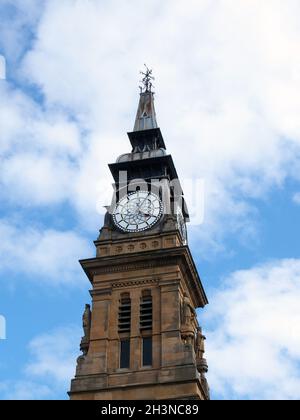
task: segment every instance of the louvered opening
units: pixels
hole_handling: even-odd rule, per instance
[[[145,292],[141,299],[140,310],[140,329],[143,330],[148,330],[152,329],[152,314],[153,310],[152,305],[152,296],[148,293]]]
[[[119,310],[118,327],[119,333],[128,332],[130,332],[131,322],[131,300],[129,296],[129,294],[125,294],[121,297],[120,301]]]

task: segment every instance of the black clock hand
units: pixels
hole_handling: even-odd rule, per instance
[[[144,198],[143,202],[139,204],[139,207],[140,209],[148,198],[149,196],[149,192],[147,196],[145,197],[147,198]]]

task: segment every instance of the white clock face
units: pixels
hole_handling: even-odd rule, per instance
[[[137,232],[144,231],[153,227],[161,218],[163,210],[162,202],[156,194],[150,193],[147,191],[138,191],[129,194],[120,200],[117,205],[113,214],[113,218],[114,222],[118,228],[125,232]]]

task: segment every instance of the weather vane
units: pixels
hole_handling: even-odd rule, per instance
[[[141,74],[144,76],[142,80],[141,79],[141,83],[143,83],[143,86],[140,86],[141,93],[146,92],[151,92],[153,87],[152,80],[156,80],[155,79],[152,75],[152,70],[149,69],[145,63],[144,65],[146,69],[145,72],[140,71],[140,75]]]

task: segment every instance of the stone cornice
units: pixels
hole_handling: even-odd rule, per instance
[[[112,289],[110,288],[107,288],[103,289],[94,289],[90,290],[90,294],[92,297],[97,296],[101,296],[99,295],[104,296],[102,295],[110,296],[112,291]]]
[[[180,266],[183,271],[187,274],[187,279],[192,296],[196,307],[204,307],[208,302],[207,298],[191,254],[189,248],[185,246],[173,248],[147,251],[143,253],[133,253],[129,255],[111,256],[82,260],[80,262],[91,283],[94,284],[94,276],[104,274],[130,271],[164,266],[176,264]]]

